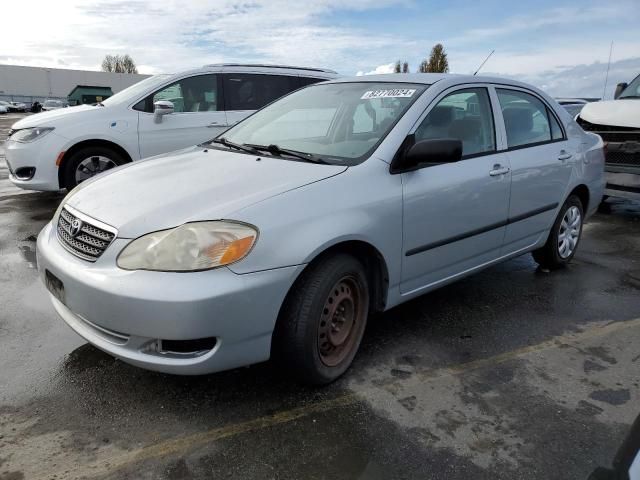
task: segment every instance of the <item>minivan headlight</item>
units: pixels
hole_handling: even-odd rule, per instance
[[[129,270],[146,270],[184,272],[210,269],[234,263],[249,254],[258,236],[257,228],[246,224],[228,221],[204,221],[190,223],[171,229],[151,233],[135,239],[124,248],[117,258],[117,265],[121,268]]]
[[[43,137],[55,129],[52,127],[34,127],[32,128],[27,128],[16,130],[10,137],[10,139],[18,142],[27,143],[32,142],[38,139]]]

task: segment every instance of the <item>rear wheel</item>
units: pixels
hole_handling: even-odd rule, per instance
[[[549,235],[549,237],[545,245],[532,253],[535,261],[543,268],[555,269],[563,267],[571,261],[576,252],[581,236],[584,216],[582,203],[576,195],[571,195],[566,201],[560,210]]]
[[[70,190],[83,181],[127,162],[120,154],[111,148],[99,146],[90,146],[81,149],[76,152],[69,158],[65,161],[63,178],[64,182],[64,188]]]
[[[287,298],[274,334],[274,357],[289,371],[305,383],[318,384],[325,384],[335,380],[345,372],[351,364],[360,344],[367,321],[369,301],[368,283],[364,267],[358,260],[348,254],[339,254],[323,260],[306,271],[296,283]]]

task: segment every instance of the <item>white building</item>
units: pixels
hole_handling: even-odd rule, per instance
[[[13,101],[20,101],[26,103],[31,103],[36,100],[42,102],[49,98],[66,101],[68,94],[78,85],[84,85],[108,87],[115,93],[150,76],[146,75],[77,70],[7,65],[0,65],[0,100]]]

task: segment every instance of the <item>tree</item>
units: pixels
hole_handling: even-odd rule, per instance
[[[399,60],[395,63],[394,69],[394,73],[409,73],[409,71],[408,62],[405,61],[403,62]]]
[[[438,43],[432,49],[428,60],[426,59],[422,61],[419,67],[419,71],[423,73],[429,72],[436,73],[449,73],[449,67],[446,53],[442,44]]]
[[[102,63],[102,70],[106,72],[124,73],[137,74],[138,72],[135,63],[131,57],[127,54],[123,55],[106,55]]]

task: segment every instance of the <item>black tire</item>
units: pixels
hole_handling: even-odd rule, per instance
[[[542,268],[546,268],[551,270],[561,268],[567,265],[573,258],[577,250],[581,237],[584,219],[584,214],[582,202],[576,195],[571,195],[565,202],[560,210],[551,230],[547,241],[543,247],[532,252],[533,258]],[[580,215],[580,222],[577,240],[570,253],[565,256],[561,255],[559,240],[563,220],[568,211],[575,206],[578,210]]]
[[[369,306],[369,291],[366,271],[360,262],[349,254],[337,254],[321,260],[307,269],[296,282],[287,296],[274,332],[273,351],[274,359],[286,370],[303,383],[318,385],[330,383],[340,377],[351,364],[360,344],[366,325]],[[334,346],[344,334],[346,337],[340,345]],[[344,314],[351,311],[349,305],[353,305],[353,315]],[[353,321],[344,319],[351,316]]]
[[[113,149],[101,146],[89,146],[79,150],[66,159],[63,165],[64,169],[62,179],[63,181],[61,187],[65,188],[70,191],[79,183],[76,179],[76,171],[81,163],[88,158],[96,158],[101,157],[110,160],[116,166],[122,165],[128,161],[119,153]]]

